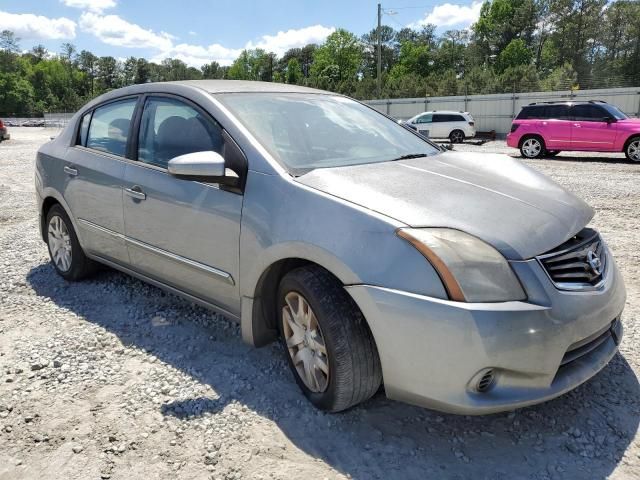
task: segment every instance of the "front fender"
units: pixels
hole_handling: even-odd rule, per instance
[[[418,251],[396,235],[395,231],[405,224],[314,188],[301,184],[292,178],[249,171],[245,191],[240,242],[240,272],[239,279],[242,302],[241,314],[243,339],[255,344],[253,331],[257,321],[253,312],[256,289],[263,275],[274,263],[287,259],[302,259],[319,265],[331,272],[344,285],[365,284],[397,289],[442,298],[447,298],[442,282],[433,268]]]

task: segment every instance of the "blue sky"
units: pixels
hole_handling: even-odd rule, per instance
[[[39,43],[58,53],[63,42],[72,42],[79,50],[86,49],[100,56],[109,55],[119,58],[134,56],[158,61],[169,56],[182,59],[190,65],[199,66],[206,62],[214,60],[228,65],[243,48],[264,48],[280,55],[289,48],[302,46],[308,43],[320,43],[336,28],[345,28],[359,35],[375,28],[377,0],[299,0],[243,1],[195,0],[154,1],[148,0],[0,0],[0,30],[10,29],[21,39],[21,47],[26,50]],[[385,14],[382,22],[398,29],[406,25],[419,26],[422,21],[436,24],[440,33],[449,29],[468,27],[477,17],[482,3],[478,0],[389,0],[388,4],[383,3]]]

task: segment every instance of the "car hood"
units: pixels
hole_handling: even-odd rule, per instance
[[[541,173],[506,155],[454,152],[450,152],[416,159],[343,167],[317,169],[297,178],[298,182],[387,216],[412,227],[446,227],[461,230],[482,239],[495,247],[507,258],[517,260],[530,258],[556,247],[581,230],[595,214],[592,208]]]

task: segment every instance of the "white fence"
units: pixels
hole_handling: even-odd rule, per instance
[[[66,112],[64,113],[44,113],[44,117],[3,117],[4,122],[13,127],[18,126],[41,126],[57,128],[62,128],[66,126],[74,114]]]
[[[602,100],[615,105],[629,115],[640,117],[640,87],[620,88],[570,91],[540,92],[439,97],[370,100],[365,102],[374,108],[395,118],[405,120],[425,111],[442,110],[463,111],[470,112],[475,119],[477,131],[489,131],[493,130],[500,136],[504,136],[510,129],[511,122],[523,106],[533,102],[538,102],[580,100]]]

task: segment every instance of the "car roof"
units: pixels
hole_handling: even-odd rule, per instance
[[[251,81],[241,80],[184,80],[186,81],[163,82],[169,84],[187,85],[202,89],[210,93],[233,93],[256,92],[283,93],[316,93],[329,94],[333,93],[308,87],[274,82]],[[159,84],[155,83],[156,89]]]
[[[441,114],[454,114],[461,115],[469,114],[469,112],[454,111],[446,110],[435,110],[431,111],[425,111],[415,116],[432,113]]]
[[[545,106],[563,105],[567,106],[580,105],[609,105],[603,101],[594,101],[578,100],[576,101],[563,101],[541,102],[536,102],[525,105],[522,108],[538,107]]]

